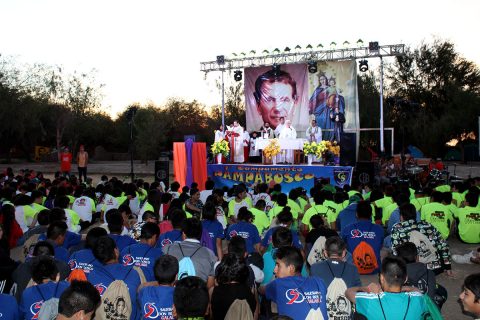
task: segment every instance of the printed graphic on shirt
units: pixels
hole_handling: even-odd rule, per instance
[[[172,314],[173,308],[169,307],[165,308],[157,308],[157,307],[154,302],[148,302],[144,304],[144,318],[147,319],[152,319],[169,320],[173,320],[174,318]]]
[[[68,264],[71,270],[72,271],[76,269],[81,269],[86,273],[90,273],[92,270],[93,272],[93,265],[89,263],[81,262],[77,262],[77,260],[76,259],[72,259],[70,260],[69,260]]]
[[[302,303],[305,301],[309,304],[317,304],[322,302],[322,297],[321,293],[317,291],[313,291],[301,292],[296,288],[292,288],[294,289],[287,289],[285,293],[285,295],[288,301],[287,300],[287,305],[297,304]]]
[[[38,319],[38,314],[44,301],[42,299],[41,301],[35,302],[30,306],[30,311],[33,316],[31,319]]]

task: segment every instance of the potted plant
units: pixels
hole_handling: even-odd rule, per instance
[[[213,143],[211,147],[211,150],[214,155],[216,155],[217,159],[217,163],[220,164],[222,163],[222,156],[227,157],[229,153],[230,149],[230,148],[228,143],[229,142],[223,139],[221,140]]]
[[[281,151],[280,146],[278,139],[271,139],[269,143],[265,148],[263,151],[265,157],[267,158],[271,158],[272,160],[272,164],[275,165],[276,163],[276,157],[280,152]]]

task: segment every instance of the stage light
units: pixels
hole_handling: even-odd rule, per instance
[[[234,80],[237,81],[241,81],[242,79],[242,72],[241,70],[238,70],[234,71]]]
[[[316,73],[317,71],[317,65],[316,61],[309,61],[308,64],[308,71],[311,73]]]
[[[269,53],[270,52],[266,49],[262,51],[263,56],[264,55],[268,55]]]
[[[225,57],[224,55],[220,55],[216,57],[216,61],[218,65],[222,65],[225,64]]]
[[[256,51],[255,50],[251,50],[249,53],[250,56],[253,57],[256,55]]]
[[[317,49],[320,50],[324,48],[324,47],[320,42],[317,46]]]
[[[231,53],[231,56],[235,58],[236,56],[237,58],[237,54],[235,53]]]
[[[296,52],[300,52],[302,48],[300,45],[296,45],[294,49],[295,49]]]
[[[285,52],[289,53],[291,50],[288,46],[284,49],[284,53]]]
[[[306,48],[306,49],[311,50],[313,50],[313,46],[310,44],[308,44]]]
[[[379,50],[379,44],[376,40],[375,42],[369,42],[369,51],[372,52],[378,52]]]
[[[343,43],[343,47],[346,48],[350,46],[350,45],[349,41],[344,41]]]
[[[335,42],[331,42],[330,45],[330,47],[332,50],[336,48],[337,43]]]
[[[276,48],[273,50],[273,54],[280,54],[280,50],[277,48]]]
[[[363,47],[364,43],[362,39],[358,39],[356,43],[358,47]]]
[[[366,60],[360,60],[359,63],[359,70],[362,72],[364,72],[368,71],[369,67],[368,66],[368,61]]]
[[[246,57],[246,53],[245,52],[241,52],[240,54],[243,58]]]

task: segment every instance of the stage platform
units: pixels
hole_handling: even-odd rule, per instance
[[[265,165],[261,164],[208,164],[207,167],[208,176],[214,180],[216,189],[226,186],[231,187],[236,184],[243,182],[249,187],[259,183],[271,183],[271,181],[282,185],[282,192],[287,193],[291,190],[300,187],[304,188],[308,193],[314,185],[316,180],[323,178],[329,179],[331,184],[335,186],[342,187],[346,184],[351,184],[353,167],[349,166],[341,166],[307,165],[273,165],[269,164]]]

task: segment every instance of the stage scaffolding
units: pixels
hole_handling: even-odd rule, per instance
[[[225,57],[224,64],[220,64],[215,61],[201,62],[201,71],[207,73],[213,71],[219,71],[238,70],[249,67],[271,66],[275,64],[279,65],[283,64],[306,63],[312,61],[334,61],[351,60],[393,56],[400,56],[405,54],[405,44],[398,44],[394,45],[380,45],[377,50],[371,50],[367,47],[350,48],[329,50],[310,50],[298,52],[289,51],[276,54],[269,54],[236,58]]]

